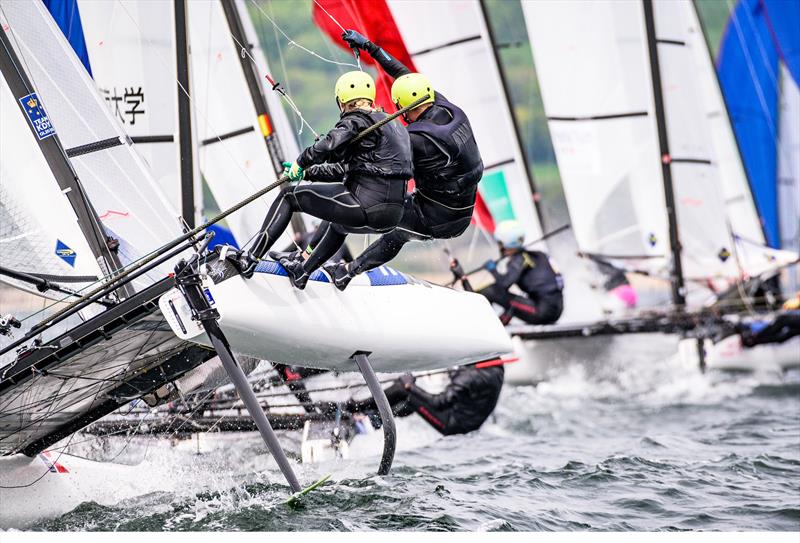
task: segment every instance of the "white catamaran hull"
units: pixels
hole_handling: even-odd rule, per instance
[[[728,371],[781,371],[800,366],[800,337],[796,337],[782,343],[759,345],[752,347],[747,347],[742,344],[741,336],[734,334],[716,343],[706,339],[704,345],[707,368]],[[679,353],[684,363],[699,365],[699,359],[697,351],[697,344],[695,339],[681,340],[679,347]]]
[[[0,458],[0,529],[19,529],[28,527],[38,520],[57,517],[74,509],[82,503],[93,502],[108,506],[114,505],[125,499],[162,489],[163,484],[158,477],[142,477],[142,471],[132,466],[110,463],[97,462],[82,458],[45,451],[32,458],[21,454]]]
[[[370,353],[370,361],[376,371],[389,372],[429,370],[495,358],[513,351],[509,337],[484,296],[431,285],[385,267],[373,270],[355,279],[345,292],[338,291],[321,272],[316,272],[303,291],[292,287],[282,267],[272,261],[263,261],[252,278],[246,280],[237,275],[215,284],[209,280],[205,286],[207,296],[220,314],[219,323],[234,350],[243,354],[280,363],[352,372],[357,369],[351,358],[358,351]],[[160,307],[178,337],[208,345],[209,340],[197,323],[191,320],[190,312],[181,293],[174,289],[162,297]]]

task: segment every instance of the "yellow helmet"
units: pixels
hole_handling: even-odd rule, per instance
[[[405,107],[427,94],[430,97],[420,104],[433,103],[435,94],[431,83],[427,77],[419,73],[409,73],[396,79],[392,85],[391,94],[393,102],[400,108]]]
[[[374,101],[376,94],[376,88],[374,80],[368,73],[360,71],[351,71],[340,76],[335,85],[335,95],[338,103],[343,104],[359,98],[365,98]]]

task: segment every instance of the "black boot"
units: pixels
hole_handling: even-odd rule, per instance
[[[331,263],[323,266],[323,269],[327,272],[336,288],[342,291],[344,291],[354,276],[350,274],[345,263]]]
[[[234,263],[240,271],[240,273],[244,278],[249,279],[254,275],[255,269],[258,263],[258,259],[253,256],[250,252],[242,250],[236,257]]]
[[[296,249],[291,251],[270,251],[268,254],[274,261],[279,262],[284,259],[296,260],[300,255],[300,251]]]
[[[304,262],[302,259],[289,259],[285,258],[280,260],[280,264],[283,266],[287,273],[290,281],[295,288],[302,290],[306,287],[307,282],[309,278],[309,274],[305,271],[303,266]]]

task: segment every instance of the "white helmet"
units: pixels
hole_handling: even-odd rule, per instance
[[[510,249],[521,248],[524,243],[525,232],[521,224],[515,220],[507,220],[499,223],[496,227],[494,233],[495,239],[505,247]]]

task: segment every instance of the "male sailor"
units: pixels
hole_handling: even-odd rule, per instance
[[[249,253],[240,254],[240,263],[244,277],[251,277],[258,261],[266,254],[287,227],[294,213],[303,212],[322,219],[319,238],[308,260],[286,260],[282,261],[293,286],[304,289],[311,273],[331,258],[342,246],[348,233],[386,233],[398,225],[402,216],[407,181],[412,175],[411,151],[408,134],[398,123],[389,123],[358,141],[353,141],[358,134],[387,116],[374,108],[375,82],[369,74],[357,70],[342,74],[335,84],[335,98],[341,113],[340,119],[334,127],[301,153],[297,160],[287,166],[285,173],[293,183],[308,179],[312,183],[291,185],[283,188],[271,207]]]
[[[450,382],[440,394],[431,394],[416,384],[415,379],[411,374],[403,375],[385,391],[396,416],[406,416],[417,412],[422,418],[443,435],[463,434],[479,429],[495,408],[502,388],[504,377],[503,364],[481,368],[469,367],[458,367],[450,371]],[[344,408],[351,412],[375,411],[376,407],[373,399],[359,401],[349,401]]]
[[[325,267],[337,288],[343,291],[354,276],[388,262],[399,253],[404,244],[412,240],[426,240],[458,237],[469,226],[476,197],[478,183],[483,173],[483,164],[468,118],[461,109],[447,100],[441,93],[434,90],[429,80],[422,74],[414,73],[364,36],[353,30],[347,30],[342,37],[351,47],[367,51],[395,81],[391,90],[392,99],[398,108],[404,107],[429,94],[428,99],[404,115],[411,141],[416,188],[414,193],[405,199],[403,218],[399,226],[372,244],[354,262],[333,264]]]
[[[556,322],[561,315],[563,308],[563,281],[561,275],[555,270],[546,254],[540,251],[524,249],[524,229],[518,221],[508,220],[498,224],[494,233],[501,255],[500,263],[505,263],[505,271],[501,272],[498,268],[498,261],[491,260],[484,263],[484,268],[492,274],[495,279],[494,283],[477,291],[485,296],[489,301],[502,307],[504,311],[500,318],[503,324],[508,324],[512,318],[516,317],[530,324],[548,324]],[[512,294],[509,290],[515,284],[525,295]]]

